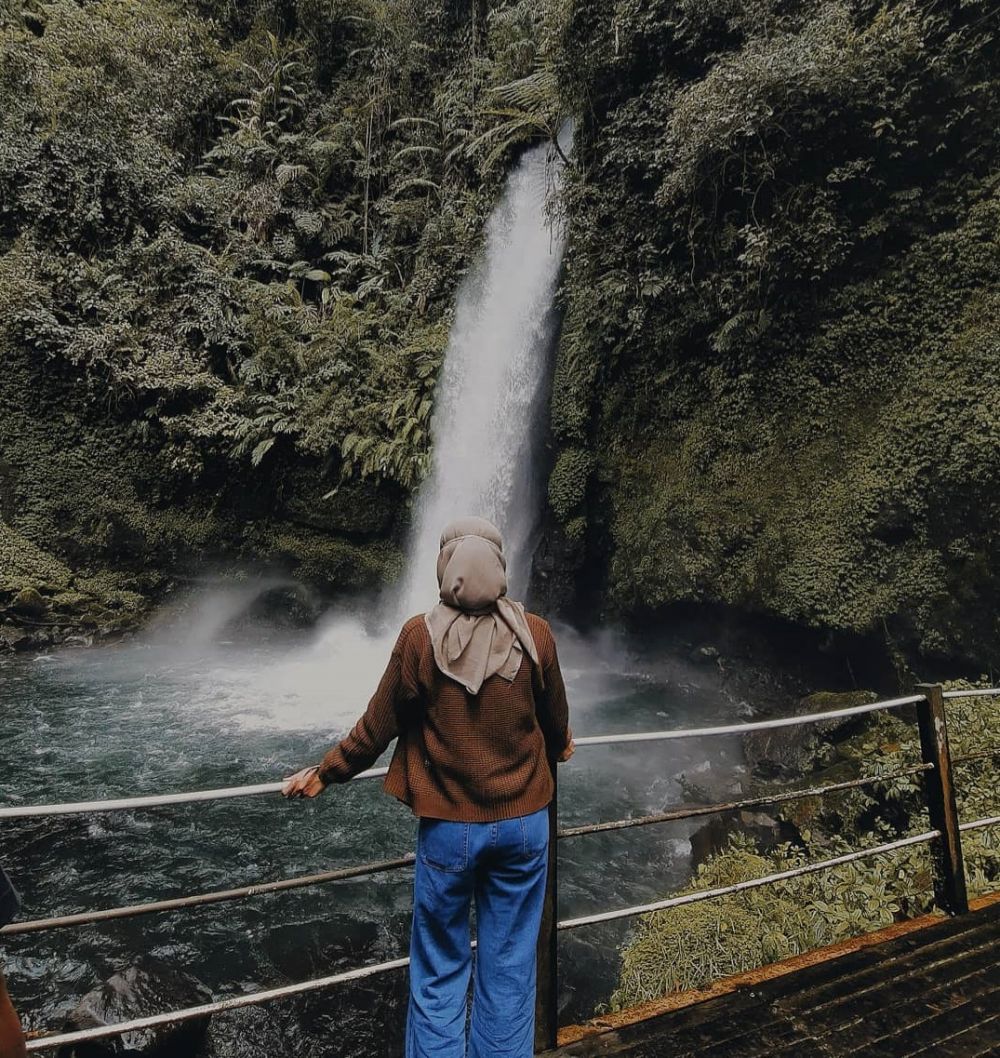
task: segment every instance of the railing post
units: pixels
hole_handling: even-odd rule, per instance
[[[557,807],[556,764],[552,761],[552,770],[554,787],[552,800],[549,807],[549,848],[545,898],[537,948],[537,981],[535,1015],[535,1033],[534,1046],[536,1053],[553,1048],[557,1045],[558,1019],[557,927],[558,916],[557,901],[557,834],[558,818]]]
[[[918,684],[917,689],[925,697],[917,706],[919,729],[923,762],[934,766],[924,774],[924,787],[931,827],[942,834],[930,844],[933,861],[933,880],[936,905],[951,915],[966,914],[969,909],[961,837],[953,780],[942,685],[938,684]]]

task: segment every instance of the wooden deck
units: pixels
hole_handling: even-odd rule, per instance
[[[563,1046],[547,1055],[583,1058],[618,1055],[634,1058],[867,1058],[1000,1058],[1000,900],[994,897],[978,901],[975,911],[957,919],[924,919],[718,983],[708,991],[669,998],[606,1021],[571,1027],[559,1034]]]

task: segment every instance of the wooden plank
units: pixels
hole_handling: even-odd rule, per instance
[[[811,1017],[848,1002],[863,1007],[868,996],[875,995],[895,984],[904,992],[908,980],[914,977],[926,977],[940,968],[960,964],[972,954],[995,948],[1000,938],[1000,923],[987,935],[979,930],[969,930],[957,936],[947,936],[922,950],[918,948],[902,956],[886,951],[883,961],[860,974],[846,973],[843,978],[817,988],[804,985],[799,994],[800,1010]]]
[[[1000,1043],[1000,982],[990,993],[978,997],[973,1001],[962,1002],[910,1025],[904,1030],[864,1041],[860,1046],[840,1052],[846,1057],[859,1056],[866,1058],[910,1058],[916,1054],[947,1055],[952,1058],[953,1052],[949,1042],[963,1036],[970,1044],[983,1042]]]
[[[982,996],[994,993],[997,986],[994,963],[978,966],[975,971],[963,973],[952,980],[939,981],[933,986],[907,996],[901,996],[895,988],[890,988],[881,994],[881,1006],[861,1012],[850,1009],[851,1018],[849,1022],[825,1023],[825,1034],[836,1034],[839,1044],[848,1051],[852,1049],[862,1051],[880,1038],[905,1034],[948,1011],[977,1004]],[[923,1038],[925,1029],[916,1029]],[[812,1028],[814,1022],[804,1017]]]
[[[810,967],[833,961],[948,922],[938,913],[900,922],[881,930],[853,938],[759,968],[723,978],[705,987],[666,995],[618,1012],[606,1014],[583,1023],[562,1028],[559,1033],[559,1046],[567,1046],[584,1038],[615,1030],[674,1012],[694,1004],[699,1004],[805,970]],[[979,911],[1000,906],[1000,892],[981,897],[971,903],[972,910]],[[972,929],[976,925],[971,916],[961,921],[961,930]],[[872,954],[873,961],[881,958],[876,954]],[[919,945],[921,939],[915,938],[914,944]]]

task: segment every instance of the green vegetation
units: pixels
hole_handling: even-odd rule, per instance
[[[605,611],[625,616],[698,601],[881,638],[903,668],[929,656],[992,664],[1000,660],[998,505],[1000,408],[1000,191],[994,117],[1000,105],[1000,60],[991,0],[535,0],[424,4],[411,0],[148,0],[1,0],[0,156],[0,518],[72,568],[117,569],[155,578],[206,557],[281,563],[336,589],[365,586],[397,570],[410,495],[428,466],[430,417],[456,289],[513,152],[577,114],[576,154],[562,203],[572,235],[561,297],[564,320],[551,401],[550,553],[564,599],[568,581],[598,588]]]
[[[620,1009],[671,992],[700,986],[727,974],[737,973],[886,926],[898,919],[930,911],[932,903],[930,860],[926,845],[918,845],[741,893],[647,915],[623,952],[620,983],[611,1000],[611,1009]],[[797,827],[804,846],[786,844],[762,853],[746,837],[734,836],[727,847],[701,864],[689,892],[729,885],[928,830],[919,776],[910,776],[819,798],[810,798],[784,805],[782,817]],[[915,724],[879,713],[863,734],[841,743],[821,742],[813,762],[818,770],[803,786],[864,775],[889,775],[921,760]],[[975,698],[948,700],[948,718],[952,752],[957,755],[1000,744],[1000,714],[989,701]],[[996,815],[1000,768],[995,757],[955,765],[960,819],[971,820]],[[963,842],[970,896],[1000,888],[1000,835],[995,827],[964,833]]]
[[[369,587],[397,573],[410,496],[429,465],[429,425],[455,290],[479,244],[482,224],[516,149],[577,116],[576,147],[560,209],[570,218],[570,245],[560,299],[564,317],[551,398],[550,547],[560,580],[597,585],[606,610],[625,617],[691,602],[718,603],[811,626],[881,636],[902,667],[932,656],[1000,663],[1000,154],[1000,55],[992,0],[261,0],[0,0],[0,619],[0,648],[27,629],[120,631],[172,573],[206,562],[250,561],[292,570],[332,591]],[[918,849],[819,875],[649,918],[626,951],[616,1007],[835,940],[928,907],[927,855]],[[806,845],[761,853],[740,839],[701,867],[695,889],[729,883],[922,827],[915,783],[889,781],[792,812]],[[861,756],[890,772],[915,755],[913,728],[880,718],[856,741],[817,749],[824,774],[855,774]],[[957,701],[949,709],[958,748],[1000,743],[996,711]],[[994,761],[962,766],[963,814],[986,815],[1000,778]],[[972,889],[996,886],[1000,871],[995,835],[986,830],[965,839]]]
[[[894,0],[652,0],[576,0],[560,72],[563,91],[580,101],[579,165],[568,196],[571,237],[565,294],[566,316],[552,403],[552,429],[561,451],[551,497],[556,521],[588,536],[587,547],[572,546],[567,567],[602,583],[608,608],[622,614],[659,609],[678,601],[717,601],[745,611],[767,611],[801,624],[876,635],[910,664],[917,655],[972,659],[978,665],[1000,661],[998,613],[1000,384],[1000,193],[995,115],[1000,104],[1000,53],[989,0],[919,4]],[[585,489],[577,477],[585,447],[593,458]]]
[[[249,559],[288,566],[330,588],[366,588],[397,572],[409,494],[426,469],[434,386],[448,332],[453,292],[469,261],[512,151],[559,119],[546,90],[544,52],[555,34],[555,12],[529,3],[434,5],[395,0],[268,0],[250,5],[202,0],[1,1],[0,13],[0,313],[0,519],[26,540],[76,569],[126,569],[153,588],[160,574],[205,560]]]

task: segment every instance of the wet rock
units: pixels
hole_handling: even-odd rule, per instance
[[[48,603],[36,588],[23,588],[14,598],[10,607],[13,612],[22,616],[34,619],[41,619],[45,617],[48,611]]]
[[[296,583],[277,586],[259,594],[235,623],[237,627],[247,621],[296,628],[306,628],[315,625],[324,612],[323,602],[319,594],[304,584]]]
[[[720,653],[718,649],[711,645],[700,645],[690,652],[689,657],[692,662],[703,665],[718,662],[720,657]]]
[[[797,779],[815,768],[817,764],[825,764],[825,749],[860,731],[869,720],[867,713],[860,716],[844,717],[822,722],[752,732],[744,736],[743,743],[746,759],[754,777],[770,780],[779,779]],[[800,700],[794,710],[793,714],[813,714],[857,706],[875,701],[877,696],[868,690],[844,693],[826,692],[810,695]]]
[[[729,821],[717,815],[695,830],[690,836],[691,852],[691,865],[693,870],[724,848],[730,835],[733,831]]]
[[[11,625],[0,626],[0,652],[20,652],[30,650],[37,646],[34,634],[23,628]]]
[[[786,842],[803,845],[798,829],[787,820],[774,818],[764,812],[743,811],[715,817],[691,834],[691,864],[694,869],[724,849],[733,835],[742,834],[753,839],[758,849],[764,853]]]
[[[62,1031],[69,1032],[116,1023],[210,1002],[213,997],[208,988],[195,977],[165,963],[147,959],[108,979],[103,985],[84,996],[65,1018]],[[142,1055],[148,1058],[190,1058],[204,1042],[209,1023],[208,1016],[191,1021],[123,1034],[106,1040],[60,1048],[56,1058],[121,1058],[122,1053]]]

